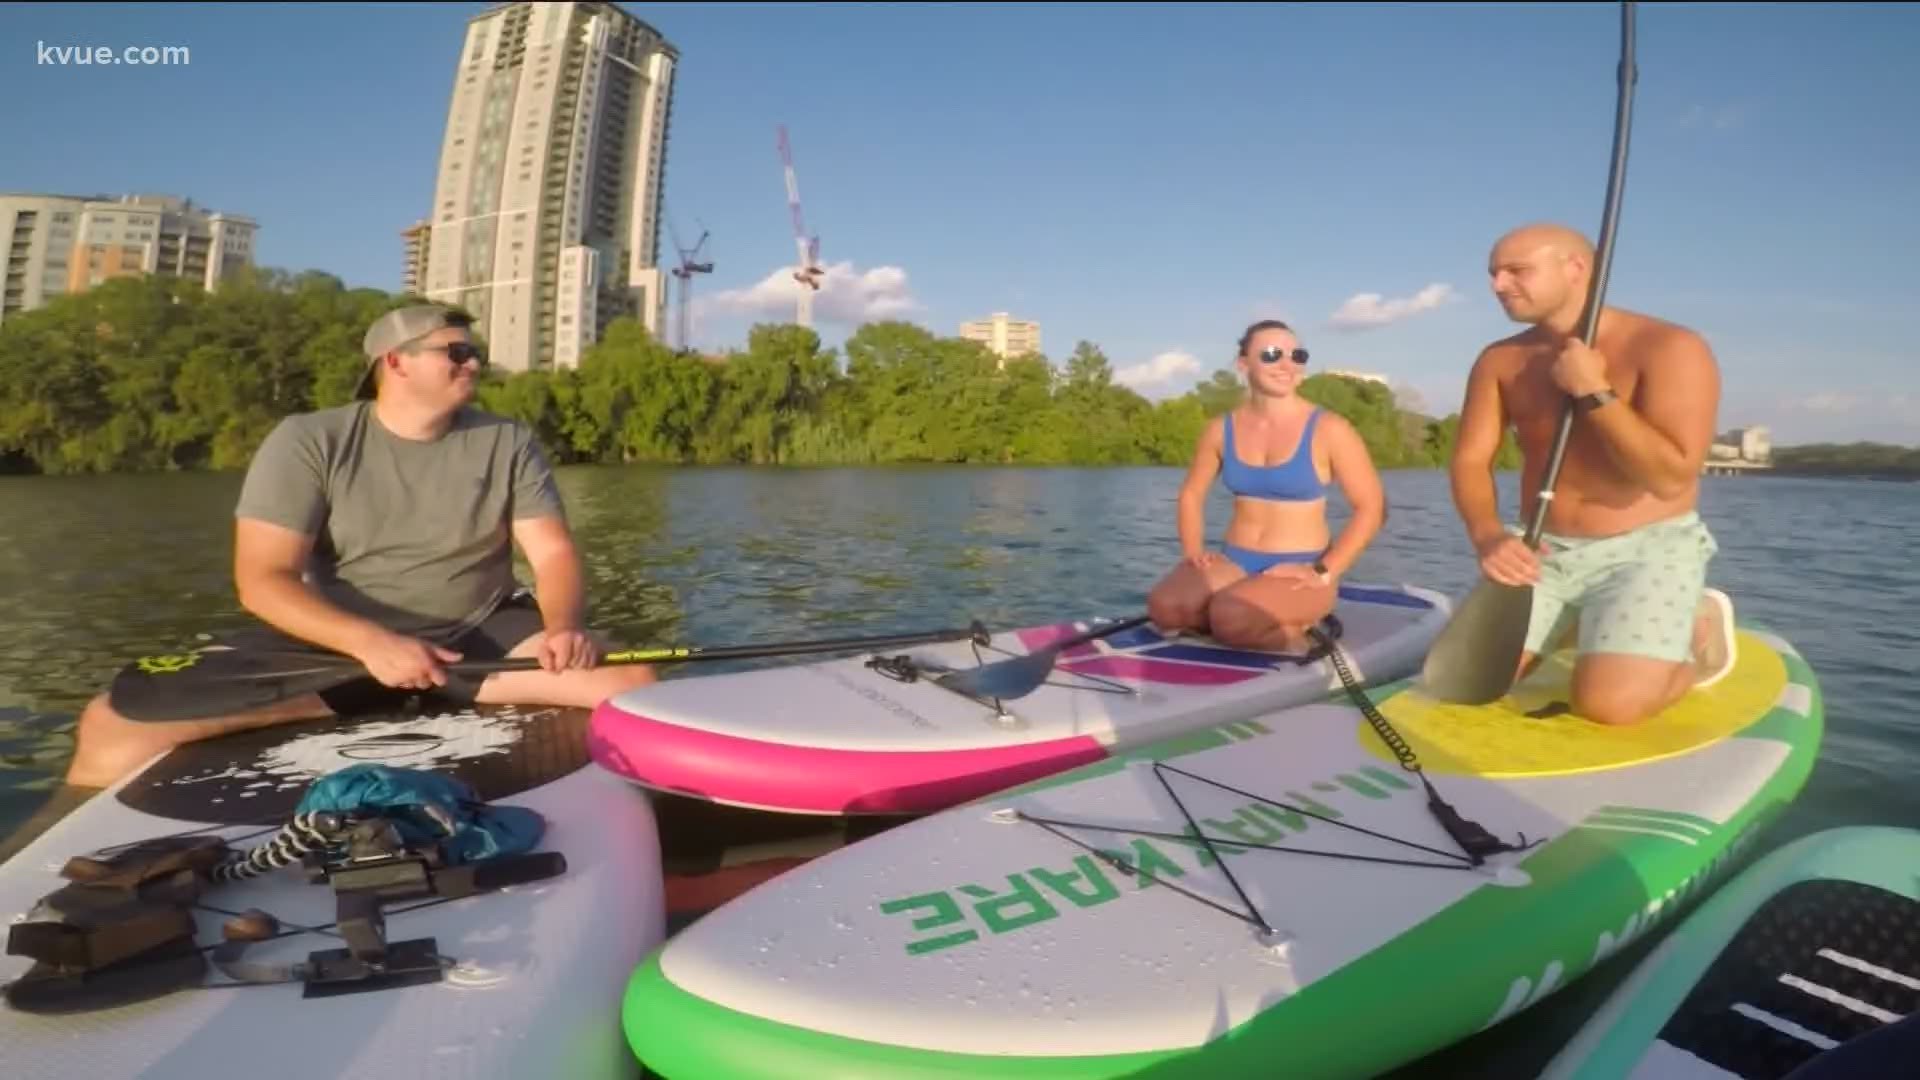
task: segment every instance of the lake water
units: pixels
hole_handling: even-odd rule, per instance
[[[981,621],[1000,627],[1141,610],[1146,592],[1178,555],[1174,511],[1179,469],[1022,469],[954,468],[793,469],[596,467],[563,469],[560,478],[587,566],[596,623],[625,644],[723,644],[917,630]],[[73,715],[129,656],[173,649],[240,623],[230,578],[231,518],[239,474],[0,479],[0,837],[35,810],[66,766]],[[1804,794],[1763,843],[1769,847],[1815,829],[1856,822],[1920,826],[1920,740],[1914,660],[1920,653],[1920,578],[1907,545],[1920,531],[1920,486],[1870,481],[1708,477],[1701,510],[1722,547],[1709,577],[1733,596],[1740,616],[1780,632],[1808,657],[1825,690],[1828,734]],[[1388,473],[1389,527],[1350,576],[1355,580],[1415,582],[1461,597],[1478,576],[1439,471]],[[1531,1011],[1405,1073],[1530,1077],[1627,967],[1660,939],[1658,933]],[[1230,505],[1218,487],[1208,507],[1209,535],[1217,539]],[[1502,476],[1502,506],[1515,507],[1517,479]]]

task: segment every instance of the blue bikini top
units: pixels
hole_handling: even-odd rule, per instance
[[[1240,461],[1235,449],[1232,412],[1227,413],[1224,421],[1223,479],[1228,490],[1235,495],[1278,501],[1309,501],[1323,497],[1325,486],[1317,475],[1312,452],[1314,433],[1322,410],[1316,408],[1309,416],[1297,447],[1289,460],[1276,466],[1256,467]]]

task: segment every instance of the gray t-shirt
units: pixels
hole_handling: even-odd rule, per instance
[[[529,429],[519,422],[463,407],[444,436],[431,441],[408,440],[390,433],[367,401],[284,418],[263,442],[250,465],[235,512],[316,536],[306,578],[335,604],[401,633],[439,637],[478,623],[515,590],[510,527],[516,519],[565,515],[548,462]]]

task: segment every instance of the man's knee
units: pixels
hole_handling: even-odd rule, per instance
[[[1596,677],[1592,670],[1584,671],[1577,666],[1572,689],[1572,706],[1575,713],[1593,722],[1613,726],[1631,726],[1646,721],[1670,703],[1664,696],[1672,682],[1671,673],[1656,675],[1652,672]]]
[[[609,697],[657,682],[657,672],[653,664],[602,664],[590,669],[577,669],[556,673],[541,671],[518,671],[487,675],[470,699],[478,704],[537,705],[577,708],[593,708]]]
[[[1630,693],[1607,691],[1590,691],[1586,693],[1575,693],[1572,705],[1576,714],[1592,722],[1612,726],[1630,726],[1638,724],[1650,717],[1654,711],[1652,704]]]
[[[80,713],[76,723],[75,734],[77,752],[102,751],[106,747],[124,742],[130,733],[137,734],[137,725],[118,714],[111,706],[108,694],[102,692],[89,700]]]
[[[94,787],[109,786],[154,756],[184,741],[182,730],[167,724],[145,724],[128,720],[111,707],[107,695],[103,693],[90,700],[79,715],[75,731],[76,749],[67,774],[67,783]]]
[[[76,725],[76,752],[68,774],[68,783],[105,787],[161,753],[180,745],[251,728],[334,715],[331,709],[315,694],[305,694],[246,713],[191,720],[149,723],[128,719],[112,707],[107,694],[99,694],[84,707]]]
[[[653,665],[636,664],[626,665],[613,664],[598,669],[609,689],[610,694],[654,684],[658,678],[656,670]]]
[[[655,666],[647,664],[602,664],[592,669],[569,672],[562,676],[562,688],[559,694],[567,705],[582,708],[594,708],[604,701],[627,691],[650,685],[658,680]]]

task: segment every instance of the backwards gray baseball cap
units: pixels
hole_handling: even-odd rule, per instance
[[[417,305],[389,311],[374,322],[363,339],[363,351],[369,360],[355,389],[355,398],[371,400],[374,396],[374,373],[380,358],[388,353],[435,332],[447,328],[467,328],[473,320],[464,312],[438,305]]]

